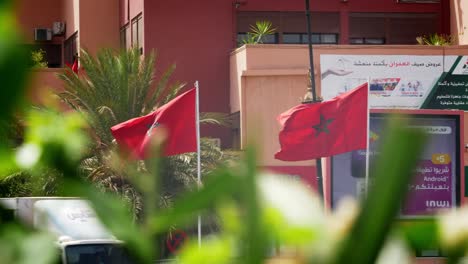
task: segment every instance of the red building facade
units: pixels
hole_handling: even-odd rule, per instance
[[[19,20],[27,36],[28,45],[40,46],[49,51],[47,60],[54,63],[48,67],[60,67],[72,61],[74,55],[81,48],[86,48],[94,52],[101,47],[122,47],[139,46],[143,55],[154,50],[158,53],[157,66],[157,74],[161,74],[170,64],[175,63],[177,67],[172,79],[184,82],[190,87],[197,79],[200,84],[200,107],[202,112],[230,112],[229,99],[229,57],[251,25],[260,20],[270,20],[276,29],[275,34],[265,39],[265,43],[292,44],[306,44],[306,31],[305,0],[212,0],[196,1],[176,0],[166,1],[144,0],[100,0],[98,6],[93,0],[51,0],[41,1],[41,7],[47,7],[44,12],[36,12],[37,0],[20,0]],[[416,44],[415,38],[421,35],[435,33],[450,33],[450,0],[430,1],[423,3],[411,3],[407,0],[310,0],[311,12],[312,38],[313,44]],[[51,27],[54,21],[63,21],[67,30],[60,36],[48,41],[36,41],[28,35],[37,27]],[[231,147],[236,138],[235,131],[228,128],[210,127],[202,129],[202,135],[221,138],[222,147]]]
[[[197,79],[200,83],[200,93],[201,111],[212,111],[229,112],[229,54],[238,46],[238,42],[255,22],[261,20],[270,20],[277,32],[264,42],[268,43],[289,44],[306,44],[306,31],[305,2],[301,0],[223,0],[191,1],[177,0],[167,1],[121,0],[121,39],[124,46],[139,45],[145,53],[155,49],[159,56],[158,63],[160,71],[172,63],[176,63],[177,69],[173,79],[187,82],[189,86]],[[372,1],[368,0],[338,0],[334,1],[324,0],[311,0],[312,42],[318,44],[416,44],[416,36],[434,33],[450,33],[449,1],[443,0],[437,3],[403,3],[393,0]],[[203,134],[221,138],[224,148],[232,145],[232,135],[230,129],[208,128]]]

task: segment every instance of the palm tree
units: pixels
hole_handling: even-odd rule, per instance
[[[109,49],[103,49],[94,57],[85,50],[81,50],[80,63],[81,70],[77,75],[68,68],[58,76],[65,82],[65,91],[58,93],[60,98],[75,110],[83,113],[89,124],[92,135],[95,139],[95,143],[89,157],[83,161],[82,172],[89,179],[108,190],[119,193],[130,202],[137,213],[142,207],[140,196],[136,190],[121,171],[116,171],[110,163],[115,146],[109,127],[135,117],[145,115],[174,98],[186,85],[180,82],[169,83],[170,76],[175,69],[175,65],[171,65],[166,69],[158,80],[154,78],[156,57],[154,53],[141,57],[138,49],[123,50],[119,52]],[[160,200],[163,205],[170,205],[171,198],[180,190],[191,186],[196,180],[195,154],[189,153],[167,158],[169,168],[163,176],[164,190]],[[207,139],[201,139],[202,159],[202,171],[206,172],[227,159],[233,159],[236,155],[222,151]],[[201,123],[226,124],[226,115],[218,113],[202,113],[200,119]],[[145,167],[142,162],[139,167]]]
[[[111,126],[129,119],[149,113],[155,108],[171,100],[185,85],[178,82],[169,85],[168,81],[176,65],[171,65],[163,74],[159,80],[153,84],[154,78],[156,56],[153,52],[147,56],[141,57],[138,49],[125,50],[117,54],[112,49],[103,49],[94,57],[85,50],[81,51],[80,61],[81,73],[75,74],[68,69],[58,76],[65,82],[65,91],[59,93],[60,98],[75,110],[85,113],[90,126],[98,140],[97,148],[108,148],[111,144],[113,138],[109,130]]]

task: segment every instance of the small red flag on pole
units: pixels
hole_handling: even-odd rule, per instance
[[[163,151],[163,155],[168,156],[197,151],[196,121],[195,110],[195,99],[196,94],[195,87],[180,95],[148,115],[132,119],[116,125],[110,129],[119,146],[128,151],[136,158],[143,159],[150,157],[152,153],[148,153],[151,140],[156,130],[163,126],[166,129],[167,135]]]
[[[78,74],[78,59],[75,59],[71,67],[71,69],[74,73]]]

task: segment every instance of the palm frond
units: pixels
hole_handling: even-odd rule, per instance
[[[174,84],[169,87],[169,89],[167,89],[167,93],[163,93],[161,96],[160,100],[158,100],[158,105],[162,105],[167,103],[171,100],[175,98],[180,91],[185,87],[186,83],[176,82]]]
[[[200,124],[211,124],[224,126],[229,127],[232,125],[232,120],[229,114],[218,112],[204,112],[200,113]]]
[[[142,58],[137,48],[118,52],[111,49],[102,49],[94,57],[85,49],[81,50],[80,63],[85,72],[76,74],[67,69],[58,76],[65,83],[65,90],[57,95],[75,110],[88,113],[90,126],[95,132],[103,146],[109,146],[113,138],[110,132],[109,128],[118,123],[146,114],[156,106],[155,100],[159,98],[154,96],[166,91],[166,95],[173,96],[181,89],[179,84],[169,84],[170,76],[175,68],[171,65],[161,80],[154,87],[155,52]],[[167,99],[163,98],[163,102]]]
[[[97,109],[100,114],[108,113],[114,120],[116,122],[118,122],[117,118],[111,108],[106,106],[100,106],[102,107],[98,107],[98,109]]]
[[[243,41],[244,44],[254,44],[263,43],[263,39],[268,35],[274,34],[277,28],[273,28],[272,23],[269,21],[265,20],[263,21],[256,21],[255,25],[250,25],[250,32],[247,33],[246,37]]]
[[[443,46],[452,45],[454,41],[454,37],[450,35],[433,33],[435,34],[419,36],[416,39],[417,43],[421,45]]]

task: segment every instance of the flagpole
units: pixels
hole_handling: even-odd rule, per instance
[[[367,197],[368,190],[369,184],[369,170],[370,150],[370,140],[369,136],[370,126],[370,108],[369,101],[370,81],[370,77],[368,77],[367,80],[367,105],[366,126],[367,126],[366,133],[366,157],[365,178],[365,187],[366,189],[365,194],[366,199]]]
[[[199,190],[201,187],[201,157],[200,136],[200,123],[199,102],[199,84],[198,79],[196,82],[195,80],[196,98],[196,105],[195,103],[196,111],[195,109],[196,117],[196,128],[197,148],[197,185]],[[198,235],[198,246],[201,247],[201,217],[199,213],[198,215],[198,221],[197,225]]]
[[[309,59],[309,82],[310,82],[308,87],[307,92],[302,102],[304,104],[319,103],[323,100],[316,95],[314,73],[313,56],[313,52],[311,35],[310,12],[309,4],[309,0],[305,0],[305,11],[307,23],[306,22],[307,28],[308,39]],[[324,202],[324,198],[322,170],[321,158],[315,159],[316,165],[317,190],[320,197]]]

